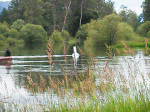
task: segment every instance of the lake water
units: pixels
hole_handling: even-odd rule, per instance
[[[91,48],[93,49],[88,48],[84,49],[79,45],[75,45],[77,46],[77,50],[80,54],[80,56],[76,61],[72,56],[73,50],[73,46],[58,43],[58,44],[54,45],[53,48],[53,55],[52,60],[51,73],[50,74],[50,69],[49,60],[46,51],[46,46],[37,47],[32,49],[30,48],[11,48],[12,55],[13,61],[11,62],[4,63],[0,62],[0,97],[1,99],[9,97],[7,101],[10,102],[19,102],[28,104],[35,103],[37,99],[33,98],[32,92],[28,90],[27,86],[29,85],[28,83],[27,76],[32,75],[33,75],[33,80],[37,80],[37,78],[41,75],[46,78],[49,75],[56,76],[54,77],[62,78],[62,76],[66,74],[69,76],[73,76],[76,74],[83,72],[87,73],[88,66],[95,71],[95,74],[106,74],[102,72],[106,66],[106,64],[109,59],[109,58],[106,52],[106,49],[102,48]],[[143,77],[145,81],[148,88],[149,88],[150,84],[150,59],[149,55],[145,56],[144,51],[140,49],[136,49],[135,52],[134,56],[130,56],[129,54],[123,53],[119,53],[115,50],[116,54],[117,55],[110,59],[109,63],[109,67],[113,69],[114,71],[112,72],[116,72],[114,80],[116,80],[116,84],[119,79],[120,73],[121,72],[123,77],[127,79],[129,82],[133,80],[137,80],[135,82],[143,84]],[[43,103],[45,102],[44,99],[46,100],[44,96],[46,93],[41,94],[37,92],[38,96],[42,99]],[[52,101],[56,101],[57,103],[57,96],[54,92],[53,94]],[[134,78],[133,79],[129,79],[129,75],[130,75],[132,74]],[[79,52],[79,47],[84,53],[84,55]],[[96,79],[95,80],[98,85],[99,81],[100,80]],[[3,52],[0,53],[3,55]],[[130,89],[130,83],[128,86],[129,86]],[[120,51],[123,52],[123,50]],[[2,48],[1,51],[3,50]]]

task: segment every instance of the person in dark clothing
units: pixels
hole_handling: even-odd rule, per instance
[[[5,56],[11,56],[11,53],[8,48],[5,48]]]

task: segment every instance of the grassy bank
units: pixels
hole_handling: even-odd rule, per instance
[[[144,49],[145,45],[145,42],[125,42],[126,45],[132,48],[137,47],[143,47]],[[111,46],[113,48],[123,48],[124,46],[121,42],[120,44],[116,44]],[[150,46],[150,42],[147,42],[147,46]]]

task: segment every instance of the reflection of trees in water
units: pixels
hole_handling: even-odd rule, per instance
[[[52,47],[53,51],[53,54],[64,54],[64,45],[65,47],[65,51],[67,55],[70,55],[71,52],[68,50],[70,50],[70,46],[72,46],[66,43],[61,42],[57,42],[55,43],[54,43]]]
[[[11,67],[11,65],[14,63],[7,61],[9,62],[5,61],[7,62],[0,62],[0,66],[5,67],[7,73],[5,74],[9,74]]]

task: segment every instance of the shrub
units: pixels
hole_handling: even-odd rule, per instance
[[[38,25],[30,24],[26,24],[26,25],[22,27],[20,35],[20,38],[25,40],[25,44],[29,45],[30,43],[30,45],[38,43],[36,44],[41,43],[42,43],[46,41],[47,39],[47,34],[45,30],[44,30],[42,26]]]
[[[21,19],[16,20],[18,21],[13,22],[12,26],[11,27],[11,28],[17,30],[18,31],[22,30],[21,29],[24,25],[24,21]]]
[[[116,43],[118,40],[120,44],[120,40],[128,40],[126,41],[133,40],[136,36],[136,34],[134,32],[132,27],[126,23],[121,22],[121,23],[118,24],[116,34],[115,32]]]
[[[60,41],[64,41],[64,39],[61,35],[61,34],[62,33],[57,30],[55,30],[52,34],[50,38],[54,41],[59,42]]]
[[[149,38],[150,38],[150,31],[148,31],[146,36]]]
[[[0,23],[0,32],[1,34],[5,34],[9,29],[9,27],[7,23],[5,21],[4,23]]]
[[[8,45],[17,45],[18,47],[19,44],[24,45],[24,41],[20,39],[16,39],[9,37],[8,37],[7,41]]]
[[[0,34],[0,47],[3,46],[7,45],[6,44],[6,37],[2,34]]]
[[[112,15],[109,15],[105,17],[102,19],[94,20],[90,22],[87,26],[88,37],[86,41],[83,43],[85,44],[97,46],[104,46],[106,44],[110,45],[114,43],[115,40],[116,42],[115,37],[116,36],[114,36],[117,30],[117,27],[118,25],[121,21],[121,17],[115,14],[110,14]],[[93,45],[91,42],[91,41],[95,43]],[[89,44],[90,43],[92,44]]]
[[[65,40],[67,41],[71,39],[71,37],[69,33],[67,32],[69,31],[63,30],[61,33],[61,37]]]
[[[146,37],[148,32],[150,31],[150,21],[148,21],[140,25],[137,29],[138,34],[142,36]]]
[[[4,34],[8,37],[15,38],[19,38],[19,32],[15,29],[10,29]]]
[[[76,34],[76,36],[75,37],[80,40],[82,41],[86,40],[86,38],[88,35],[87,29],[88,30],[87,28],[88,24],[84,24],[86,25],[82,25]]]

